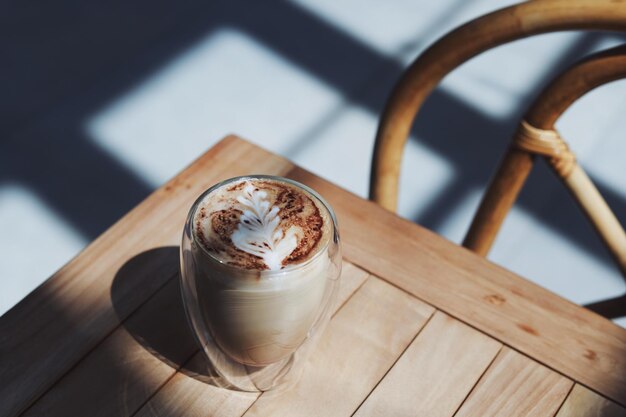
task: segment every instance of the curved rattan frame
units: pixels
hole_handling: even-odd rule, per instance
[[[514,40],[542,33],[567,30],[597,30],[626,31],[626,0],[535,0],[505,8],[473,20],[449,33],[430,47],[411,64],[395,87],[384,109],[377,134],[372,165],[370,185],[370,198],[386,208],[395,211],[397,206],[398,186],[400,167],[404,147],[414,120],[424,101],[444,76],[469,59],[487,50]]]
[[[576,162],[571,152],[559,153],[537,151],[524,145],[520,146],[520,130],[514,135],[513,141],[502,160],[486,191],[464,242],[465,246],[482,255],[487,254],[504,219],[514,202],[529,174],[533,164],[533,156],[537,154],[544,156],[549,164],[568,189],[592,224],[617,263],[623,275],[626,276],[626,234],[623,228],[595,186],[580,166]],[[555,129],[555,123],[564,112],[577,100],[595,88],[616,80],[626,78],[626,44],[593,55],[573,65],[554,79],[541,93],[528,110],[521,123],[530,126],[540,132],[548,132],[564,145],[559,149],[567,149],[567,145]],[[563,171],[561,162],[563,158],[570,164],[569,168]]]
[[[535,0],[502,9],[478,18],[450,32],[430,47],[414,61],[399,80],[385,106],[377,134],[370,183],[370,198],[389,210],[396,211],[400,166],[403,152],[412,124],[424,101],[445,75],[474,56],[494,47],[515,40],[542,33],[566,30],[605,30],[626,32],[626,0]],[[533,166],[535,154],[543,155],[565,184],[596,230],[618,264],[622,274],[626,277],[626,234],[619,222],[587,175],[577,163],[574,156],[554,127],[555,122],[572,103],[591,90],[610,81],[626,77],[626,45],[594,55],[575,64],[548,85],[528,110],[482,200],[463,245],[483,256],[487,254],[505,217],[514,203]]]

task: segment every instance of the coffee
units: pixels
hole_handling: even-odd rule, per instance
[[[265,366],[285,359],[300,346],[320,315],[320,310],[326,294],[330,259],[327,251],[334,232],[332,218],[323,203],[309,192],[288,182],[275,179],[255,178],[243,178],[215,189],[200,201],[193,216],[194,243],[191,248],[197,271],[196,285],[199,307],[215,341],[232,359],[244,365]]]
[[[316,254],[323,247],[330,235],[330,220],[328,212],[316,198],[302,189],[296,187],[289,183],[266,179],[243,179],[232,184],[228,184],[212,192],[200,203],[194,219],[194,229],[198,242],[215,258],[227,264],[250,270],[278,270],[305,262]]]

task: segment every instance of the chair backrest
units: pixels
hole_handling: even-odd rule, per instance
[[[512,141],[486,191],[463,244],[481,255],[487,254],[506,215],[509,211],[530,172],[534,155],[543,156],[554,171],[568,189],[592,224],[618,264],[623,275],[626,276],[626,233],[621,225],[595,186],[578,163],[573,153],[555,127],[556,121],[575,101],[593,89],[615,80],[626,78],[626,44],[590,56],[575,64],[555,78],[540,94],[522,119]]]
[[[602,30],[626,32],[626,0],[534,0],[499,10],[476,19],[454,30],[436,42],[417,58],[403,74],[387,102],[381,118],[377,134],[372,165],[370,184],[370,198],[389,210],[396,211],[400,166],[404,147],[414,120],[424,101],[444,76],[469,59],[491,48],[519,39],[542,33],[567,30]]]
[[[491,48],[519,39],[542,33],[566,30],[602,30],[626,32],[626,0],[534,0],[499,10],[471,21],[449,33],[436,42],[418,57],[403,74],[386,103],[377,132],[370,182],[370,198],[389,210],[396,211],[400,166],[404,147],[414,120],[424,101],[445,75],[471,58]],[[605,73],[599,68],[604,65],[595,63],[602,55],[577,65],[552,83],[530,109],[514,138],[514,145],[509,148],[483,200],[463,245],[482,255],[486,255],[504,218],[514,202],[532,167],[535,153],[545,156],[572,192],[619,264],[626,277],[626,236],[621,226],[589,179],[575,162],[575,158],[554,129],[554,123],[570,104],[590,89],[621,76],[618,60],[622,53],[610,52],[604,62],[612,62],[613,73],[607,66]],[[563,84],[587,71],[594,71],[598,77],[568,90]],[[556,97],[562,88],[569,96]]]

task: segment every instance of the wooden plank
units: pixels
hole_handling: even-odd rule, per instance
[[[574,387],[559,411],[556,417],[626,417],[626,409],[590,390],[576,383]]]
[[[296,409],[299,416],[318,416],[323,415],[350,416],[393,364],[426,322],[433,312],[431,307],[377,278],[372,277],[337,316],[329,328],[328,333],[306,366],[303,378],[290,390],[280,395],[263,394],[245,414],[246,417],[261,416],[292,416]]]
[[[115,274],[122,265],[137,254],[155,247],[178,244],[180,231],[188,207],[201,191],[221,179],[250,172],[286,175],[309,184],[327,198],[334,207],[340,220],[345,255],[359,265],[439,308],[623,405],[626,401],[626,331],[606,320],[458,247],[433,233],[398,217],[294,166],[287,161],[232,136],[220,143],[180,175],[152,195],[91,245],[79,256],[0,319],[0,380],[13,382],[0,385],[0,414],[12,415],[26,407],[110,332],[164,283],[160,282],[138,285],[143,279],[124,285],[112,301],[110,290]],[[114,312],[113,301],[119,306]]]
[[[242,398],[236,394],[207,385],[202,385],[180,372],[140,411],[139,416],[171,416],[202,415],[239,416],[246,410],[245,416],[264,415],[278,416],[285,415],[291,416],[298,409],[297,415],[350,415],[393,363],[432,313],[433,309],[405,293],[374,277],[370,277],[339,311],[332,320],[306,366],[300,381],[289,390],[278,395],[267,393],[255,398]],[[187,397],[184,405],[178,399],[178,393],[194,391],[193,398]]]
[[[188,329],[180,295],[178,279],[172,279],[126,321],[84,358],[25,412],[24,416],[39,416],[43,415],[72,416],[84,415],[95,416],[127,416],[140,407],[148,397],[173,375],[179,365],[188,360],[197,350],[197,345]]]
[[[467,417],[472,416],[481,417],[498,416],[517,417],[538,417],[553,416],[557,411],[572,387],[573,382],[559,374],[505,346],[454,417]]]
[[[244,393],[220,389],[210,384],[210,379],[198,375],[198,373],[189,371],[203,369],[207,367],[203,354],[199,351],[185,367],[187,371],[183,370],[177,373],[152,397],[148,403],[139,410],[137,416],[204,416],[209,415],[232,416],[240,416],[252,405],[259,395],[255,393]],[[351,264],[344,262],[343,266],[339,292],[334,315],[368,279],[368,274]]]
[[[454,414],[502,347],[500,343],[441,312],[437,312],[406,351],[355,414],[356,417],[375,416],[409,416],[450,417]]]
[[[138,417],[157,417],[174,416],[195,417],[218,416],[222,417],[235,416],[241,416],[258,397],[257,393],[236,392],[218,388],[205,382],[206,380],[195,375],[190,375],[184,372],[178,372],[134,415]],[[193,369],[201,369],[207,365],[202,354],[196,354],[192,360],[184,366]]]
[[[491,336],[623,405],[626,405],[626,330],[606,319],[494,264],[428,230],[399,217],[371,202],[366,202],[354,195],[296,166],[287,176],[310,186],[326,198],[334,208],[340,223],[344,245],[344,255],[355,264],[388,281],[452,316],[475,327]]]
[[[340,282],[340,286],[338,291],[337,298],[333,312],[334,315],[348,300],[366,281],[369,275],[367,272],[348,262],[344,261],[342,264],[342,269]]]
[[[0,384],[0,415],[15,415],[27,407],[119,324],[124,319],[163,285],[163,281],[145,279],[141,276],[124,284],[112,300],[111,287],[116,273],[128,260],[145,251],[162,246],[179,244],[183,224],[189,207],[201,192],[218,181],[237,175],[249,174],[252,166],[256,173],[283,174],[293,165],[280,158],[266,158],[267,154],[231,136],[222,141],[183,172],[154,193],[96,240],[74,259],[12,309],[0,318],[0,381],[12,381]]]
[[[151,298],[129,317],[125,322],[83,359],[27,410],[24,416],[56,415],[61,416],[78,415],[101,416],[131,416],[199,350],[188,328],[180,294],[179,277],[175,276]],[[366,272],[348,263],[344,263],[338,305],[342,304],[369,277]],[[155,278],[159,271],[153,271],[151,277]],[[164,255],[161,250],[153,256]],[[133,267],[131,272],[137,271],[138,267]],[[169,248],[175,252],[178,248]]]

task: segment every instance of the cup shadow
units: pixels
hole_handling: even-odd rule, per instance
[[[114,308],[126,331],[151,354],[179,372],[206,383],[220,387],[224,387],[202,351],[188,324],[180,291],[179,246],[156,247],[141,253],[127,261],[118,271],[114,279],[111,290],[111,297]],[[155,288],[155,281],[158,288],[126,319],[122,321],[124,308],[121,300],[128,299],[129,288],[140,293],[142,286]]]

